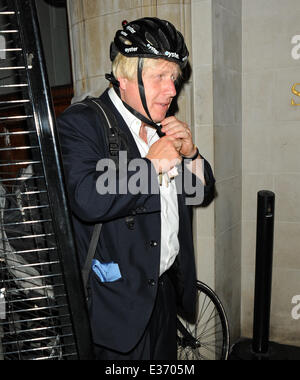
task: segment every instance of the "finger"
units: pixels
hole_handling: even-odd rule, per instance
[[[192,140],[192,134],[188,131],[184,130],[186,131],[180,131],[173,134],[175,135],[171,135],[175,138],[185,140]]]
[[[177,120],[175,116],[172,116],[165,118],[161,123],[162,126],[166,126],[172,122]]]
[[[175,117],[173,116],[167,118],[161,122],[162,129],[169,129],[179,124],[184,124]]]
[[[167,136],[171,135],[175,135],[179,133],[183,134],[183,133],[187,136],[191,134],[191,132],[187,125],[185,123],[181,123],[175,122],[173,123],[171,123],[167,126],[162,129],[162,130]]]
[[[178,140],[177,139],[174,143],[174,145],[175,149],[179,152],[181,150],[182,146],[182,141]]]

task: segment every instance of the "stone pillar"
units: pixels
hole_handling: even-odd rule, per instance
[[[242,0],[233,0],[225,1],[219,0],[213,2],[213,71],[214,127],[215,173],[217,180],[217,186],[218,196],[215,202],[215,257],[216,291],[224,303],[229,317],[231,327],[232,341],[236,340],[240,335],[241,285],[241,243],[242,209]]]
[[[195,139],[202,153],[213,166],[217,183],[217,196],[214,203],[204,209],[198,208],[195,213],[195,239],[197,250],[198,277],[216,290],[227,311],[231,327],[233,339],[239,337],[240,331],[241,247],[241,227],[242,139],[242,110],[241,97],[242,93],[241,6],[241,1],[230,0],[226,1],[218,0],[192,0],[191,7],[192,20],[191,27],[192,31],[193,103],[193,114],[195,130]]]
[[[109,57],[109,50],[110,44],[114,37],[116,30],[121,28],[121,22],[125,19],[129,21],[146,16],[165,18],[171,21],[180,30],[185,34],[188,44],[190,40],[190,0],[76,0],[68,0],[68,8],[70,31],[71,48],[73,67],[73,79],[75,95],[75,100],[79,99],[87,95],[99,95],[106,88],[108,83],[105,79],[105,74],[111,71],[111,63]],[[189,115],[191,112],[184,112],[183,115]],[[185,101],[182,101],[185,107]]]

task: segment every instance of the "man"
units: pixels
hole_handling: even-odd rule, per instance
[[[185,186],[178,187],[179,174],[185,171],[192,173],[193,186],[202,187],[204,196],[197,202],[207,206],[214,197],[214,180],[209,164],[203,160],[193,142],[191,131],[187,124],[173,116],[165,117],[176,94],[176,85],[187,62],[188,52],[183,37],[170,22],[154,18],[144,18],[128,23],[123,21],[123,29],[118,31],[111,46],[112,74],[107,76],[113,85],[99,98],[115,115],[120,130],[127,137],[129,161],[121,164],[127,168],[126,176],[118,178],[115,191],[106,193],[97,190],[97,181],[103,173],[96,164],[108,156],[108,147],[98,114],[84,104],[72,105],[60,118],[58,122],[67,184],[81,265],[84,265],[95,223],[103,224],[89,279],[89,297],[88,304],[97,359],[120,360],[128,359],[176,360],[176,316],[179,311],[192,318],[195,311],[196,282],[191,217],[191,209],[187,201],[193,195],[184,193]],[[126,177],[127,184],[139,173],[130,166],[131,160],[138,158],[143,162],[145,184],[142,192],[120,191]],[[204,175],[202,170],[204,161]]]

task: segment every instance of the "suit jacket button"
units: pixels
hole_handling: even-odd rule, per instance
[[[150,286],[155,286],[156,285],[156,281],[154,279],[150,279],[149,278],[148,283]]]
[[[158,242],[156,241],[151,241],[150,243],[150,247],[153,248],[157,247],[158,246]]]

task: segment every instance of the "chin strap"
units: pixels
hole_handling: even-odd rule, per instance
[[[149,111],[147,105],[142,75],[144,60],[143,58],[139,58],[138,65],[138,81],[139,91],[143,107],[144,107],[145,111],[149,118],[148,119],[130,106],[121,99],[120,91],[119,86],[120,86],[119,81],[115,78],[113,74],[106,74],[105,76],[108,81],[112,84],[117,94],[120,98],[127,109],[136,117],[144,123],[155,128],[159,137],[162,137],[166,135],[161,131],[161,126],[153,121]]]
[[[145,111],[152,123],[154,123],[154,122],[150,114],[147,104],[146,98],[144,85],[142,77],[143,68],[144,64],[144,59],[140,57],[139,56],[138,63],[138,68],[137,72],[138,80],[138,84],[141,101]]]

